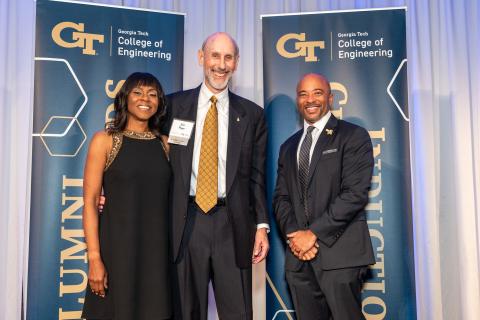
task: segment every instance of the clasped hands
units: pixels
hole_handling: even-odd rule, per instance
[[[303,261],[308,261],[313,259],[317,255],[319,246],[317,242],[317,237],[312,231],[308,230],[301,230],[287,234],[287,242],[293,254],[299,259]]]

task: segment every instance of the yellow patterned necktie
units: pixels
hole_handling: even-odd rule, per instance
[[[214,96],[210,98],[211,104],[206,116],[203,128],[197,180],[195,201],[204,213],[208,213],[217,203],[218,191],[218,116],[216,104],[218,99]]]

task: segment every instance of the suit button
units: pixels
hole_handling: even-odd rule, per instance
[[[183,218],[186,219],[186,215],[184,215]]]

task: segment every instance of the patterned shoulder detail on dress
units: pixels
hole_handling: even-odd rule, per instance
[[[123,134],[120,132],[114,132],[116,133],[112,133],[112,140],[113,138],[112,148],[108,155],[106,165],[104,171],[106,171],[113,162],[117,155],[121,147],[123,139]]]

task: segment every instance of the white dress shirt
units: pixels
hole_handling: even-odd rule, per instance
[[[200,91],[198,100],[196,121],[195,130],[195,140],[193,153],[191,179],[190,182],[190,195],[195,197],[200,154],[202,138],[203,128],[206,116],[211,104],[210,97],[215,95],[217,99],[218,125],[218,198],[226,198],[226,164],[227,150],[228,134],[229,112],[229,104],[228,87],[221,92],[217,94],[212,93],[203,82]],[[266,228],[269,233],[269,224],[263,223],[257,225],[257,229]]]
[[[300,142],[297,149],[297,167],[298,165],[299,155],[301,146],[305,137],[307,133],[307,129],[310,125],[315,127],[312,132],[312,144],[310,149],[309,158],[310,162],[312,157],[314,149],[320,135],[327,123],[331,115],[331,111],[328,111],[322,118],[313,124],[311,124],[307,123],[304,119],[304,131],[300,140]]]
[[[217,99],[218,125],[218,198],[226,198],[226,162],[228,135],[229,105],[228,88],[217,94],[213,94],[206,86],[203,82],[199,94],[195,130],[195,141],[193,153],[191,178],[190,185],[190,195],[193,196],[196,194],[196,187],[202,138],[203,128],[206,116],[211,104],[210,98],[215,95]]]

